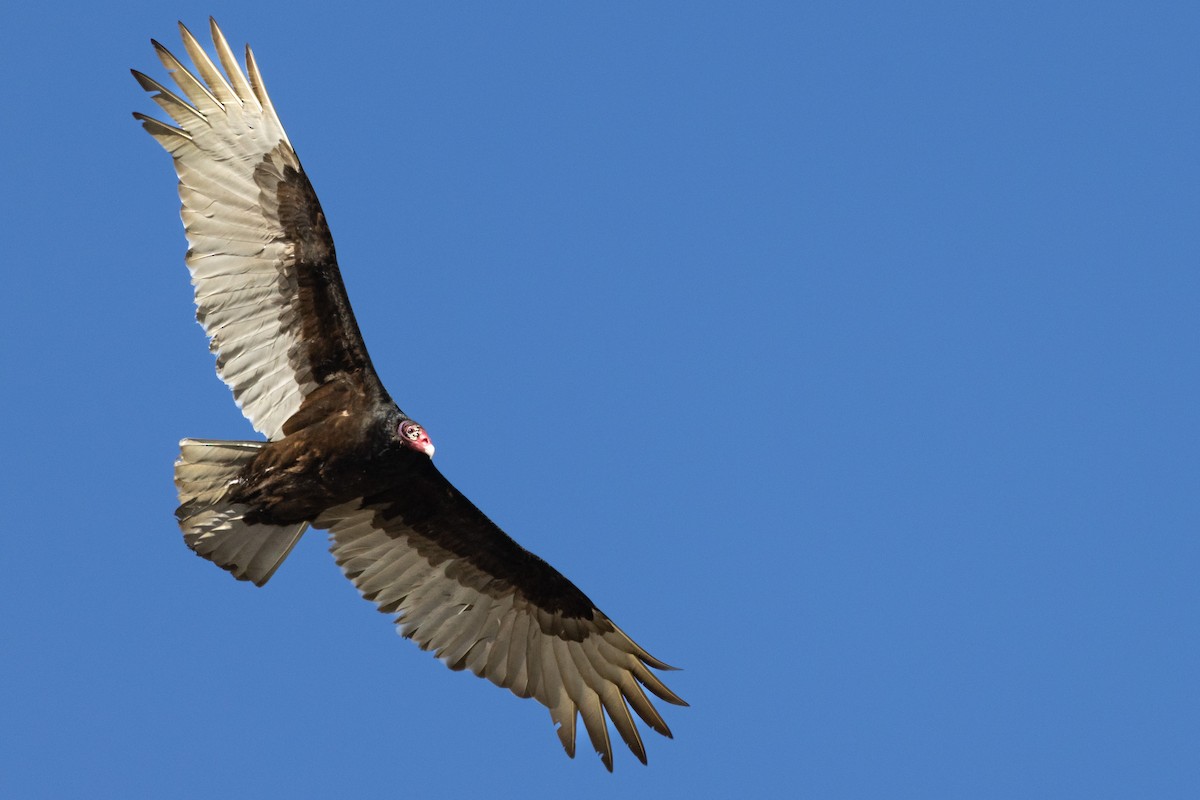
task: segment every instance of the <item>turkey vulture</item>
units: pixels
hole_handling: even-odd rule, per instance
[[[265,585],[309,526],[328,530],[334,559],[364,597],[395,618],[399,631],[455,670],[465,669],[547,707],[567,754],[574,757],[576,714],[581,715],[591,743],[611,772],[613,760],[605,715],[640,762],[647,758],[629,707],[651,728],[670,738],[671,732],[641,687],[671,704],[687,705],[650,671],[672,669],[636,644],[563,575],[508,537],[449,482],[432,463],[434,448],[425,430],[396,406],[374,370],[346,295],[325,215],[264,88],[253,54],[246,48],[244,74],[215,20],[209,23],[222,73],[182,23],[182,41],[195,67],[192,72],[156,41],[151,42],[182,95],[134,69],[133,75],[175,125],[135,112],[134,117],[174,158],[198,318],[209,338],[218,371],[243,413],[265,441],[182,440],[174,474],[180,502],[176,515],[188,547],[240,579]]]

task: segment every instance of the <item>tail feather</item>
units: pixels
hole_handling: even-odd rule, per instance
[[[267,443],[185,439],[180,442],[181,455],[175,466],[175,480],[181,505],[176,512],[187,545],[198,554],[230,572],[239,580],[248,580],[260,586],[266,583],[291,551],[307,527],[306,523],[284,526],[245,523],[242,518],[251,509],[246,505],[225,501],[229,490],[242,470]]]

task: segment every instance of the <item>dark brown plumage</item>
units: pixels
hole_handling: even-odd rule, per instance
[[[629,708],[656,732],[672,735],[642,687],[669,703],[684,705],[649,669],[671,669],[633,642],[563,575],[511,539],[450,484],[432,463],[433,446],[425,432],[392,401],[372,366],[345,292],[325,215],[270,102],[249,48],[244,75],[215,22],[211,26],[222,74],[187,29],[180,26],[195,75],[155,41],[156,51],[184,95],[180,97],[140,72],[133,74],[175,124],[134,114],[175,160],[199,320],[208,334],[220,377],[229,385],[240,408],[267,440],[247,443],[184,439],[176,469],[180,525],[189,547],[241,579],[266,584],[308,526],[329,529],[335,560],[368,600],[395,617],[401,632],[457,670],[465,669],[548,707],[565,750],[574,756],[576,714],[581,715],[591,742],[611,771],[613,758],[606,717],[641,761],[646,754]]]

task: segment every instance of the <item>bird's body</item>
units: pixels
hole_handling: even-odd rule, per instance
[[[239,475],[239,482],[231,487],[230,499],[250,505],[252,509],[246,520],[279,525],[314,521],[323,510],[356,498],[377,494],[420,467],[423,455],[408,448],[388,447],[388,415],[378,415],[372,407],[362,405],[321,419],[276,441],[267,443]]]
[[[185,439],[174,472],[181,502],[177,514],[187,545],[240,579],[265,585],[309,526],[329,530],[334,558],[367,599],[395,617],[401,632],[455,669],[465,669],[548,707],[564,748],[573,756],[577,713],[609,770],[613,766],[605,716],[641,761],[646,757],[630,708],[655,730],[671,734],[642,687],[670,703],[683,704],[648,668],[670,669],[631,640],[562,574],[512,540],[449,483],[432,462],[433,446],[426,432],[395,404],[375,373],[345,292],[325,215],[276,114],[248,48],[244,75],[215,22],[211,29],[224,76],[189,32],[180,25],[196,75],[155,42],[160,58],[184,93],[182,98],[143,74],[133,74],[176,125],[134,114],[175,159],[199,319],[209,336],[219,375],[229,385],[240,408],[266,441],[233,442]]]

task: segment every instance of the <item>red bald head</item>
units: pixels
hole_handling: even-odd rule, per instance
[[[428,435],[420,424],[410,420],[406,420],[399,425],[399,431],[401,443],[432,458],[435,449]]]

